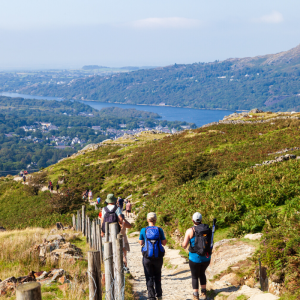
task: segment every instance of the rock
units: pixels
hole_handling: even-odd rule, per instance
[[[52,234],[56,232],[57,232],[57,228],[56,230],[55,228],[51,230],[50,233],[51,234]]]
[[[250,286],[248,287],[254,288],[255,282],[254,278],[250,277],[252,278],[250,278],[245,281],[245,285]]]
[[[224,282],[227,285],[238,285],[239,280],[238,276],[234,273],[230,273],[225,275],[218,281]]]
[[[51,281],[55,281],[56,280],[62,276],[64,275],[65,271],[62,269],[56,269],[52,271],[51,274],[52,275],[54,276],[52,278]]]
[[[27,282],[36,281],[36,279],[34,275],[34,274],[33,270],[29,275],[20,277],[16,279],[18,283],[25,283]]]
[[[64,228],[63,224],[60,222],[58,222],[57,221],[56,226],[58,230],[63,230]]]
[[[262,238],[263,234],[261,233],[256,233],[254,234],[248,234],[244,236],[245,239],[256,240],[260,240]]]
[[[16,282],[17,284],[17,279],[14,277],[10,277],[6,279],[0,283],[0,296],[3,295],[5,295],[9,290],[13,290],[15,287]]]
[[[64,240],[64,238],[60,235],[51,235],[47,237],[46,240],[52,242],[50,241],[59,240]]]
[[[247,300],[275,300],[279,299],[279,297],[274,295],[270,293],[264,293],[262,294],[257,294],[252,296]],[[227,299],[229,300],[229,298]]]
[[[44,271],[40,276],[35,279],[38,281],[42,280],[48,277],[48,275],[52,272],[48,272]]]
[[[275,282],[276,283],[281,283],[282,282],[281,275],[282,274],[271,274],[270,277],[271,281]]]
[[[70,281],[67,275],[63,275],[63,276],[58,279],[58,280],[61,284],[70,283]]]
[[[255,295],[264,295],[264,293],[260,290],[255,288],[251,288],[245,285],[241,287],[241,289],[237,291],[232,293],[228,296],[227,300],[236,300],[239,296],[243,295],[247,297],[251,297]]]
[[[215,243],[214,244],[214,249],[224,244],[228,243],[232,241],[236,241],[238,239],[234,238],[232,239],[224,239]]]
[[[212,257],[211,262],[206,272],[208,279],[212,279],[216,275],[227,269],[229,267],[235,264],[240,261],[246,260],[247,258],[252,256],[255,251],[255,247],[246,243],[241,242],[234,239],[229,240],[223,240],[219,242],[215,243]]]
[[[66,254],[75,254],[75,250],[71,248],[68,248],[64,249],[56,249],[51,252],[51,254],[59,254],[57,255]]]

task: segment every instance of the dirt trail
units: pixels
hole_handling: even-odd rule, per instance
[[[188,264],[184,263],[179,265],[170,267],[170,263],[168,263],[166,268],[166,261],[169,262],[171,254],[173,258],[172,261],[176,259],[180,262],[184,262],[183,261],[179,254],[175,254],[180,251],[168,249],[166,246],[166,256],[164,260],[164,266],[162,270],[162,279],[163,299],[176,299],[178,300],[185,299],[183,300],[192,299],[192,294],[193,292],[191,284],[191,279],[190,270]],[[129,242],[131,251],[128,254],[128,265],[131,273],[133,277],[134,290],[141,300],[147,300],[147,291],[146,284],[142,262],[141,246],[138,243],[138,236],[129,238]]]
[[[165,246],[166,252],[164,260],[164,265],[162,271],[162,281],[163,299],[168,300],[168,299],[185,300],[192,299],[193,289],[192,291],[190,270],[187,261],[179,255],[179,250],[172,250]],[[141,247],[138,242],[138,232],[130,235],[128,238],[130,246],[130,251],[128,254],[128,266],[133,277],[133,286],[134,292],[138,295],[140,300],[147,300],[147,290],[142,261]],[[134,219],[127,219],[130,223],[134,223]]]

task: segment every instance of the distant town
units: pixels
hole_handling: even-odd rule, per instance
[[[49,123],[37,122],[33,125],[29,126],[25,126],[19,127],[24,130],[27,134],[31,132],[41,131],[41,133],[52,133],[52,137],[45,137],[39,138],[31,135],[27,135],[24,137],[20,137],[20,140],[30,141],[34,143],[41,143],[46,142],[56,148],[60,149],[64,149],[68,147],[74,148],[75,145],[80,145],[82,148],[87,142],[87,141],[78,137],[71,138],[70,136],[59,136],[54,133],[54,131],[58,131],[60,127],[54,126],[56,125]],[[144,122],[143,121],[139,122],[139,128],[131,130],[126,129],[127,124],[119,124],[120,129],[106,128],[108,129],[104,130],[99,126],[92,126],[91,129],[93,129],[96,135],[104,135],[111,139],[116,139],[126,134],[129,135],[134,135],[140,132],[154,130],[165,133],[173,134],[179,131],[174,128],[170,129],[166,126],[164,127],[159,125],[153,128],[144,126]],[[12,132],[4,135],[7,137],[17,137],[18,135]],[[189,125],[181,126],[182,130],[190,129]]]

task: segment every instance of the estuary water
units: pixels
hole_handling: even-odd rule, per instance
[[[153,112],[159,114],[163,120],[174,121],[185,121],[191,123],[195,123],[197,127],[199,127],[208,123],[215,122],[221,120],[225,116],[234,112],[226,110],[203,110],[187,108],[182,108],[166,106],[139,105],[124,104],[110,103],[105,103],[94,101],[79,101],[99,110],[106,107],[118,107],[126,109],[127,108],[134,108],[138,110]],[[0,94],[1,95],[11,97],[19,97],[27,99],[53,100],[57,100],[61,101],[64,98],[54,97],[49,97],[28,95],[13,93],[4,92]]]

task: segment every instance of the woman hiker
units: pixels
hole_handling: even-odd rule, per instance
[[[148,292],[148,299],[151,300],[162,299],[161,276],[161,272],[163,264],[163,258],[165,251],[163,247],[167,242],[163,231],[160,227],[155,226],[157,218],[156,213],[150,212],[147,216],[148,227],[142,229],[140,232],[139,242],[141,246],[143,246],[142,250],[144,271],[146,279],[146,283]]]
[[[211,257],[211,247],[210,249],[212,232],[208,225],[202,223],[202,215],[198,212],[193,214],[192,220],[195,225],[187,230],[185,236],[182,246],[185,250],[189,244],[189,264],[192,276],[192,286],[194,291],[193,296],[193,300],[203,299],[207,299],[206,294],[206,277],[205,272],[210,263]],[[199,299],[199,279],[201,284],[201,294]],[[205,247],[202,246],[205,245]]]
[[[132,228],[132,226],[125,218],[123,214],[121,216],[123,217],[123,221],[124,222],[120,223],[121,227],[120,234],[124,235],[123,236],[123,260],[125,267],[125,271],[128,272],[129,270],[127,264],[127,252],[130,252],[130,248],[126,232],[127,227],[128,228]]]

